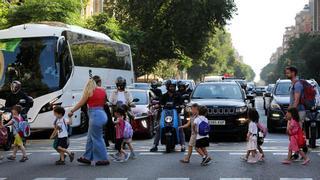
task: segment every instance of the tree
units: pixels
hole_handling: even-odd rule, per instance
[[[0,29],[2,29],[7,28],[8,24],[7,26],[7,19],[9,8],[9,4],[7,3],[2,2],[4,1],[0,1]]]
[[[13,7],[15,8],[10,8],[8,15],[8,26],[12,26],[31,22],[50,21],[57,21],[69,24],[81,24],[81,20],[80,15],[82,5],[79,0],[29,0],[18,6]]]

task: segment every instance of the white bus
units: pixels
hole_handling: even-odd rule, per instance
[[[89,77],[95,75],[99,75],[102,79],[102,83],[104,87],[113,86],[117,77],[120,76],[124,77],[129,85],[134,82],[134,77],[131,50],[129,45],[111,40],[107,35],[79,27],[52,22],[35,24],[26,24],[12,27],[4,30],[0,30],[0,93],[8,93],[10,90],[9,85],[12,80],[19,80],[22,84],[22,90],[30,96],[34,98],[34,106],[28,111],[28,117],[32,130],[51,129],[54,119],[52,109],[54,105],[60,105],[66,108],[66,112],[80,100],[84,86]],[[88,125],[88,119],[86,105],[82,109],[75,113],[73,127],[77,127],[84,132]],[[4,100],[0,103],[3,104]]]

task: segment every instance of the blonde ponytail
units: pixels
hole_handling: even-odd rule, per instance
[[[96,83],[93,79],[89,79],[85,86],[84,90],[83,95],[87,97],[91,97],[93,95],[93,91],[97,88],[97,84]]]

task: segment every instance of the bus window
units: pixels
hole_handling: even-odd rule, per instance
[[[94,38],[82,35],[78,35],[74,33],[68,38],[70,43],[73,60],[75,66],[93,67],[102,68],[117,69],[122,70],[126,70],[130,71],[131,69],[130,49],[124,45],[112,42],[102,41],[98,39],[94,39]]]

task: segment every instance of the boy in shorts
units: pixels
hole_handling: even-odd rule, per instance
[[[65,154],[69,155],[70,162],[73,162],[75,154],[67,149],[69,145],[68,140],[68,125],[72,125],[72,119],[70,116],[68,121],[64,117],[65,113],[65,109],[63,107],[57,106],[53,108],[53,111],[56,118],[54,122],[54,130],[50,137],[50,139],[55,139],[54,145],[53,145],[56,150],[60,155],[60,160],[56,161],[56,165],[65,165]]]

